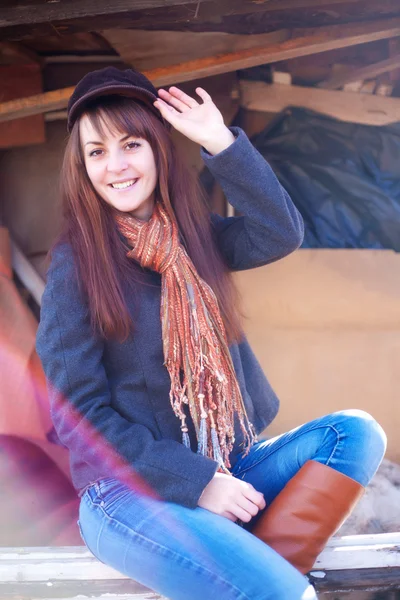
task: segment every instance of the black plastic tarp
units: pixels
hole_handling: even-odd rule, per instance
[[[289,193],[304,218],[306,231],[303,247],[393,249],[400,252],[400,123],[386,126],[371,126],[342,122],[312,111],[295,107],[288,107],[277,116],[264,131],[252,138],[253,143],[271,165],[279,179]]]

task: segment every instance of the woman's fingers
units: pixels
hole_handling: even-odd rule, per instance
[[[262,493],[257,491],[251,484],[249,484],[245,487],[244,492],[244,496],[253,503],[258,506],[259,509],[262,510],[266,507],[266,503],[264,497]]]
[[[177,115],[180,114],[176,109],[162,99],[158,98],[153,104],[159,108],[160,110],[169,111],[169,112]]]
[[[247,523],[253,518],[253,515],[246,510],[237,505],[237,506],[234,507],[233,511],[232,511],[236,518],[237,519],[239,519],[244,522]]]
[[[186,112],[190,110],[190,107],[181,100],[173,95],[167,91],[163,89],[159,89],[158,93],[161,98],[181,112]]]
[[[165,100],[169,102],[178,109],[183,111],[199,106],[199,102],[175,86],[171,86],[168,91],[162,88],[158,92],[161,97]],[[196,92],[204,102],[213,102],[211,97],[202,87],[197,87]]]
[[[168,90],[168,92],[170,95],[186,105],[190,108],[194,108],[200,105],[199,104],[194,98],[193,98],[175,86],[171,86]]]
[[[202,88],[201,87],[197,87],[196,89],[196,93],[200,96],[204,103],[205,102],[212,101],[212,99],[210,95]]]
[[[237,520],[237,517],[231,512],[229,511],[225,511],[220,515],[234,522],[238,521]]]
[[[260,509],[259,508],[256,504],[246,498],[246,497],[242,496],[238,501],[239,506],[253,517],[257,515]]]
[[[163,118],[174,126],[176,125],[177,119],[181,113],[171,106],[162,100],[159,99],[152,104],[160,111]]]

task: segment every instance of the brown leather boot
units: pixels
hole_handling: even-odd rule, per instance
[[[259,519],[251,532],[271,547],[305,575],[312,568],[317,557],[323,549],[328,540],[337,530],[348,516],[364,492],[364,487],[349,477],[323,464],[311,460],[306,463],[286,485]]]

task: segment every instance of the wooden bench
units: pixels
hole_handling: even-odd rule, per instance
[[[162,600],[160,596],[98,561],[85,547],[68,547],[44,548],[0,548],[0,600]],[[327,593],[358,591],[376,591],[400,589],[400,533],[349,536],[332,538],[322,554],[318,558],[310,574],[310,578],[320,595]]]

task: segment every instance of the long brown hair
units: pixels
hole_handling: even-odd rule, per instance
[[[79,283],[88,301],[92,327],[104,337],[124,341],[133,330],[133,322],[126,304],[126,282],[131,283],[130,292],[134,290],[134,282],[140,279],[140,270],[133,260],[126,257],[127,248],[122,241],[115,222],[115,209],[108,204],[96,193],[87,175],[81,144],[78,121],[74,124],[65,152],[60,181],[64,221],[63,228],[57,241],[66,240],[71,244],[76,263]],[[168,130],[152,112],[138,102],[117,95],[96,100],[85,112],[95,130],[103,135],[106,128],[148,140],[154,154],[158,175],[155,193],[156,201],[162,201],[169,216],[177,221],[182,241],[200,276],[211,286],[217,298],[229,341],[238,341],[242,336],[238,306],[238,295],[228,270],[218,249],[213,233],[206,201],[197,181],[179,156]]]

